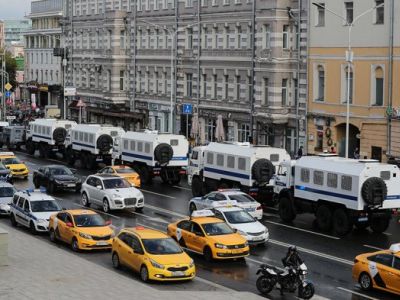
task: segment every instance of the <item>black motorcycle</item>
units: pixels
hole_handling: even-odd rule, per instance
[[[298,297],[302,299],[309,299],[313,297],[315,290],[313,283],[307,280],[306,279],[307,269],[306,265],[303,263],[297,267],[291,266],[281,269],[267,265],[261,265],[256,275],[261,274],[257,280],[256,284],[257,288],[261,294],[266,295],[270,293],[273,289],[275,287],[281,291],[281,295],[285,292],[293,293],[298,289]]]

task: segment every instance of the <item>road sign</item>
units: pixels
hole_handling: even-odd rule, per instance
[[[7,91],[9,91],[12,87],[13,86],[9,83],[6,83],[5,86],[4,86]]]
[[[185,114],[192,114],[193,110],[193,105],[191,104],[183,104],[182,107],[182,113]]]
[[[64,96],[76,96],[76,88],[74,87],[65,87],[64,90]]]
[[[9,120],[15,120],[16,118],[16,116],[7,116],[6,119]]]
[[[10,91],[6,91],[5,94],[5,96],[9,98],[10,96],[11,98],[11,92]]]

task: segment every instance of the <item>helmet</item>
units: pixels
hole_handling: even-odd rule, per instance
[[[297,250],[296,246],[290,246],[288,250],[290,251],[288,252],[297,252]]]

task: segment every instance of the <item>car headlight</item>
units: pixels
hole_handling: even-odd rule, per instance
[[[247,233],[243,231],[239,230],[236,232],[243,236],[247,236]]]
[[[219,243],[215,243],[215,247],[221,249],[227,249],[227,246]]]
[[[194,262],[192,259],[189,265],[189,269],[190,268],[194,267]]]
[[[44,219],[39,219],[38,218],[37,223],[45,223],[48,221]]]
[[[84,233],[80,232],[79,235],[83,238],[88,239],[92,239],[91,235]]]
[[[150,261],[153,267],[160,269],[164,269],[165,268],[164,265],[158,263],[152,259],[150,259]]]
[[[114,199],[119,198],[121,198],[121,196],[117,194],[113,194],[112,196]]]
[[[244,243],[245,247],[249,246],[249,243],[247,241]]]
[[[58,180],[55,180],[55,183],[60,184],[62,184],[62,182]]]

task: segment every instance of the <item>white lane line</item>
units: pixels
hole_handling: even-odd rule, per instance
[[[142,189],[141,190],[141,191],[152,194],[163,197],[172,199],[176,199],[175,197],[167,195],[154,192]]]
[[[149,220],[161,223],[168,224],[168,222],[160,218],[156,218],[149,216],[139,213],[132,211],[128,211],[132,214],[149,219]]]
[[[316,235],[321,236],[332,239],[339,240],[340,238],[333,236],[320,233],[304,229],[280,223],[271,221],[269,220],[264,220],[265,222],[280,226],[284,227],[289,228],[300,231],[305,232]]]
[[[383,234],[388,236],[392,236],[392,234],[390,233],[383,232]]]
[[[361,293],[356,292],[342,287],[337,287],[338,290],[339,288],[339,290],[347,292],[357,296],[363,297],[367,299],[374,300],[378,300],[380,299],[369,296],[365,295]]]
[[[179,186],[174,185],[173,187],[184,190],[191,191],[193,191],[191,189]]]
[[[376,250],[384,250],[384,249],[370,245],[366,244],[365,244],[362,246]]]
[[[321,257],[327,259],[337,262],[338,262],[352,266],[353,266],[353,261],[348,260],[337,257],[323,253],[316,251],[300,247],[297,246],[297,249],[303,252],[313,255]],[[287,248],[294,245],[290,244],[289,244],[275,240],[271,240],[271,238],[269,241],[270,243],[282,246],[286,248]]]
[[[176,212],[161,208],[146,204],[145,203],[145,207],[147,207],[151,209],[166,213],[172,215],[183,218],[189,217],[186,215],[184,215]]]
[[[103,214],[117,219],[121,219],[122,218],[108,213],[103,212],[103,211],[91,208],[89,208],[85,206],[75,203],[72,203],[73,205],[86,209],[95,211],[101,214]]]

